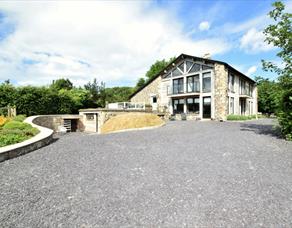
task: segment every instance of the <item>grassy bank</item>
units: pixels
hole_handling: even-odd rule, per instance
[[[1,147],[21,142],[26,140],[34,136],[39,133],[39,130],[33,127],[30,124],[22,122],[25,118],[25,116],[16,116],[16,117],[12,119],[1,116],[0,117],[0,147]]]
[[[101,132],[103,133],[107,133],[122,130],[136,128],[140,128],[147,127],[156,126],[160,125],[164,123],[157,115],[153,114],[146,114],[142,113],[140,114],[126,114],[120,115],[113,117],[106,122],[102,127]]]

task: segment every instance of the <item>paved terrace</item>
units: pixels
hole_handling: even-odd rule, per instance
[[[59,138],[53,144],[26,155],[0,163],[0,227],[7,227],[134,227],[138,226],[155,227],[180,227],[184,226],[215,227],[223,226],[238,227],[292,227],[292,143],[277,138],[272,132],[272,120],[260,120],[246,123],[177,121],[158,129],[104,135],[73,133]]]

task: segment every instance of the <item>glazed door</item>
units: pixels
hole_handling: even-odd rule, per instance
[[[211,97],[203,97],[203,118],[211,118]]]

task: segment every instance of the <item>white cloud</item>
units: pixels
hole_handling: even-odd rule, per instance
[[[250,76],[257,71],[257,66],[252,66],[247,70],[246,75]]]
[[[199,24],[199,28],[201,31],[208,30],[209,30],[210,26],[210,23],[208,21],[204,21]]]
[[[251,28],[243,35],[240,41],[240,48],[245,50],[246,52],[255,53],[262,51],[268,51],[273,49],[275,47],[264,42],[265,37],[262,31],[260,31],[254,28]]]
[[[10,79],[15,80],[20,84],[32,83],[37,84],[47,84],[58,77],[69,77],[74,83],[82,84],[97,76],[97,80],[102,80],[109,84],[119,84],[124,81],[135,83],[138,77],[142,76],[151,64],[157,59],[168,58],[184,52],[190,54],[199,56],[208,52],[214,55],[226,52],[231,46],[222,38],[195,40],[184,33],[182,24],[178,23],[167,10],[150,8],[147,2],[96,2],[92,1],[82,2],[70,1],[50,2],[34,2],[0,2],[0,9],[15,26],[15,32],[0,42],[0,80]],[[29,61],[24,63],[24,59]]]

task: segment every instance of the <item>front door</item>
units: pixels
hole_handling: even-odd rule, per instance
[[[152,96],[151,99],[152,109],[153,111],[157,111],[157,96]]]
[[[203,97],[203,118],[211,118],[211,97]]]

